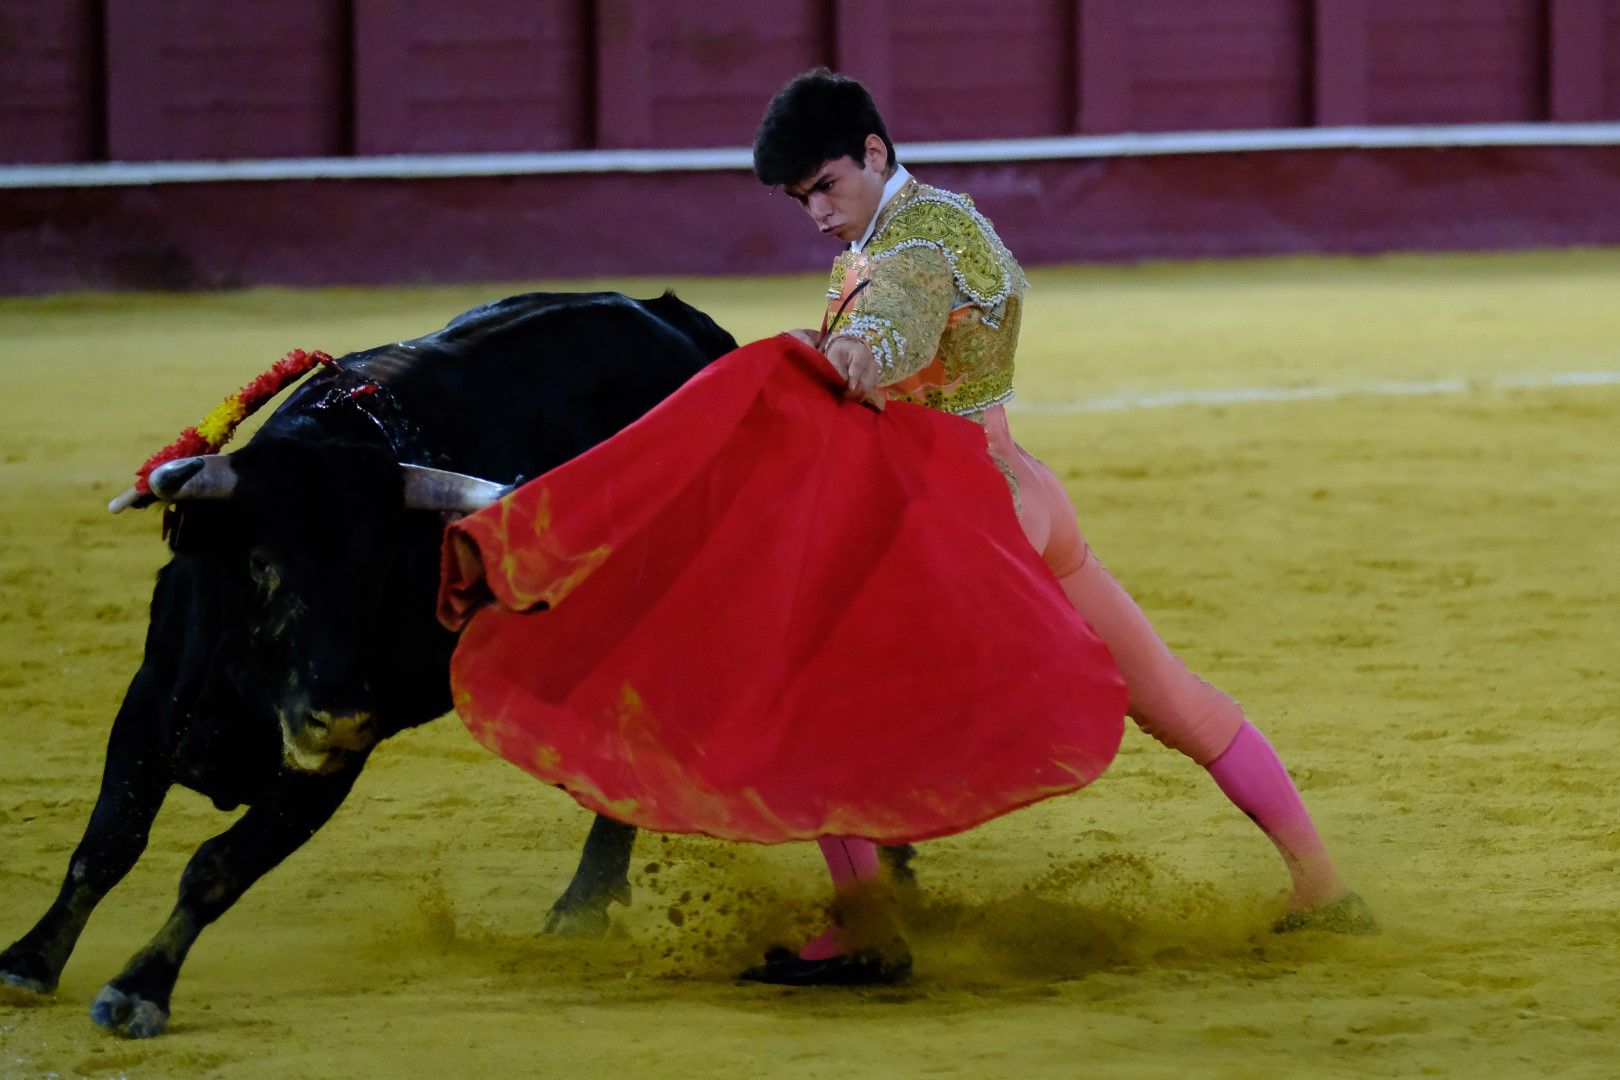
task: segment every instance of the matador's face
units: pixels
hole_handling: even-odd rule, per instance
[[[873,133],[866,138],[864,157],[859,161],[848,156],[830,159],[801,181],[784,186],[784,190],[803,206],[822,234],[835,236],[844,243],[852,243],[860,239],[879,208],[888,170],[888,152],[881,138]]]

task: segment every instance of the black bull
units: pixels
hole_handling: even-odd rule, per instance
[[[136,863],[167,790],[176,783],[206,795],[222,810],[249,807],[232,826],[200,847],[182,873],[177,904],[164,926],[97,995],[90,1015],[101,1026],[138,1038],[162,1033],[181,964],[198,935],[261,877],[313,835],[345,799],[376,742],[449,711],[447,664],[455,641],[433,618],[442,516],[410,505],[400,462],[508,482],[536,475],[586,450],[630,423],[736,342],[707,316],[672,296],[641,302],[615,294],[529,294],[474,309],[432,335],[345,356],[295,391],[246,446],[185,483],[164,521],[173,557],[157,576],[144,655],[112,726],[99,797],[57,899],[34,927],[0,956],[0,982],[35,993],[50,993],[95,905]],[[626,900],[633,828],[599,817],[591,828],[576,874],[552,908],[548,928],[587,931],[605,926],[608,903]]]

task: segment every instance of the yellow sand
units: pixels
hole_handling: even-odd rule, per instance
[[[0,999],[0,1075],[126,1077],[808,1077],[1620,1076],[1620,908],[1615,651],[1620,629],[1620,387],[1493,390],[1498,376],[1620,369],[1620,252],[1491,257],[1273,261],[1034,272],[1014,431],[1068,480],[1092,542],[1192,663],[1239,697],[1283,752],[1341,863],[1388,928],[1375,939],[1269,935],[1286,879],[1270,846],[1195,767],[1132,731],[1114,769],[1092,789],[923,848],[924,905],[912,914],[919,973],[902,989],[786,991],[731,982],[763,945],[812,927],[825,880],[813,850],[645,838],[636,858],[636,899],[606,943],[575,943],[536,935],[589,822],[570,801],[482,750],[450,719],[386,744],[334,822],[204,935],[180,979],[170,1035],[148,1043],[120,1042],[87,1021],[88,1000],[163,921],[185,858],[228,819],[186,791],[171,795],[144,860],[95,917],[52,1000]],[[9,300],[0,309],[0,940],[21,934],[50,901],[94,798],[106,729],[138,657],[151,574],[165,557],[152,513],[110,517],[101,507],[145,455],[293,345],[337,352],[425,332],[471,304],[518,288],[488,287]],[[1455,377],[1473,381],[1469,392],[1075,413],[1031,407],[1187,389],[1329,385]],[[682,282],[679,289],[745,338],[813,320],[820,280]],[[615,282],[648,295],[666,282]]]

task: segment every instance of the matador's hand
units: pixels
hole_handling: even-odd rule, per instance
[[[884,398],[875,391],[882,371],[869,346],[854,338],[840,337],[834,339],[827,348],[827,356],[834,366],[847,380],[846,398],[858,400],[881,412],[884,406]]]

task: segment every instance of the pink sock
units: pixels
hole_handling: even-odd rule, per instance
[[[819,935],[805,943],[797,953],[802,960],[821,960],[831,958],[847,951],[843,934],[838,926],[830,926]]]
[[[1276,752],[1259,730],[1245,720],[1230,745],[1206,767],[1225,795],[1266,833],[1284,858],[1294,882],[1290,908],[1301,908],[1335,899],[1346,891],[1298,792]]]
[[[821,837],[818,842],[838,892],[849,891],[862,883],[876,880],[879,873],[877,847],[873,842],[853,837]],[[799,952],[801,958],[807,960],[826,959],[846,951],[844,936],[838,926],[832,926],[803,946]]]
[[[830,836],[818,838],[818,844],[826,861],[836,888],[841,891],[851,888],[861,882],[876,880],[878,876],[878,857],[876,843],[859,838]]]

